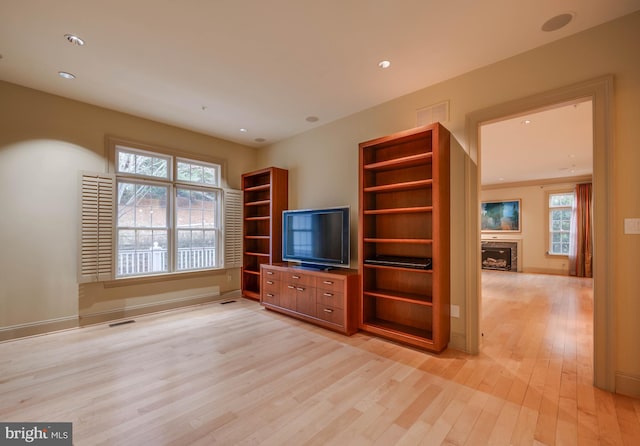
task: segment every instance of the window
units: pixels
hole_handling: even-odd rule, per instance
[[[171,157],[152,153],[140,150],[134,150],[116,145],[117,173],[128,174],[133,174],[139,176],[153,177],[157,178],[170,179],[170,167]]]
[[[179,158],[177,161],[177,177],[178,181],[182,181],[211,186],[219,186],[219,166],[205,163],[196,162]]]
[[[551,255],[569,255],[570,232],[572,213],[572,208],[574,200],[574,192],[567,192],[565,193],[553,193],[549,194],[549,249],[548,253]]]
[[[165,155],[118,145],[115,152],[117,208],[116,229],[116,278],[217,268],[221,266],[221,233],[222,191],[219,187],[220,181],[220,165]]]
[[[217,265],[215,254],[218,237],[218,220],[217,216],[219,207],[217,192],[197,190],[179,187],[177,191],[176,211],[177,215],[177,270],[181,271],[195,269],[212,268]]]
[[[157,185],[118,180],[117,185],[117,276],[124,276],[151,273],[168,272],[169,222],[169,196],[170,190],[168,185]]]

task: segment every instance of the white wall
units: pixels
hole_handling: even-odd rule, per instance
[[[76,326],[80,315],[93,322],[184,304],[186,299],[210,299],[217,294],[239,288],[239,269],[204,274],[157,283],[140,283],[106,287],[102,283],[77,286],[79,217],[79,172],[83,170],[106,172],[105,137],[109,135],[227,160],[228,187],[240,188],[240,173],[255,169],[256,154],[254,149],[158,123],[6,83],[0,82],[0,255],[0,340],[60,328]]]
[[[574,190],[575,182],[549,184],[545,182],[545,184],[520,186],[508,186],[481,190],[480,200],[484,201],[493,201],[521,199],[521,232],[507,233],[502,234],[493,232],[482,234],[482,240],[521,240],[521,250],[518,254],[519,270],[526,273],[536,273],[568,275],[568,256],[550,256],[546,254],[548,250],[548,193],[567,192]]]

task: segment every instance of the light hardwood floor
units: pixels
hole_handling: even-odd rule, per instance
[[[450,349],[438,357],[359,333],[349,338],[264,310],[257,303],[240,298],[233,304],[216,303],[137,318],[135,323],[115,327],[95,326],[0,344],[0,421],[73,421],[75,445],[230,445],[249,444],[282,445],[407,445],[430,444],[471,445],[640,444],[640,401],[592,388],[592,282],[587,279],[494,272],[484,272],[483,347],[480,356],[468,356]]]

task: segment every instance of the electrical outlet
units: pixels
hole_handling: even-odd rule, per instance
[[[459,305],[451,305],[451,309],[450,313],[451,317],[459,318],[460,316],[460,309]]]
[[[229,273],[227,273],[227,281],[230,282],[232,281],[232,275]]]

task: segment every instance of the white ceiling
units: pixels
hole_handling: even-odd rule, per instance
[[[0,79],[25,86],[257,147],[266,145],[411,92],[564,37],[640,9],[640,0],[540,0],[534,1],[492,0],[322,0],[318,1],[296,0],[0,0]],[[542,32],[539,27],[551,17],[564,12],[575,12],[575,19],[565,28],[552,32]],[[87,41],[82,47],[69,44],[63,35],[73,33]],[[76,74],[74,81],[60,78],[57,71],[66,71]],[[386,58],[393,64],[383,71],[377,63]],[[306,122],[309,116],[320,118],[315,123]]]
[[[481,162],[481,181],[483,185],[491,185],[591,175],[593,170],[593,121],[591,100],[565,104],[551,109],[538,111],[483,125],[480,130]]]

